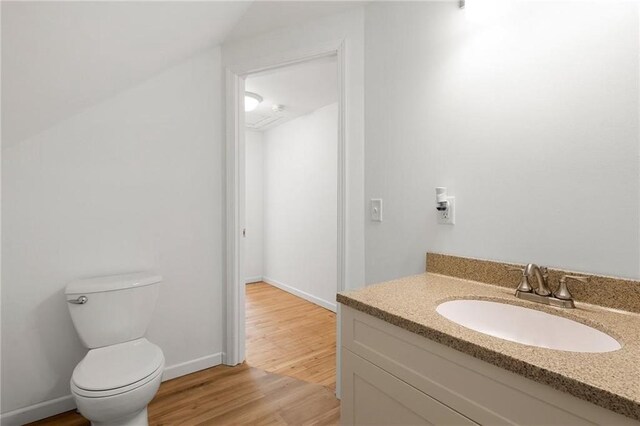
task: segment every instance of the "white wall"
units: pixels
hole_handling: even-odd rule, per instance
[[[238,70],[256,69],[276,63],[294,52],[303,55],[311,49],[326,45],[337,40],[344,40],[346,48],[345,56],[346,128],[346,211],[346,273],[345,284],[347,288],[356,288],[364,285],[364,133],[364,12],[361,6],[347,12],[311,21],[304,22],[260,35],[261,36],[223,44],[223,66]]]
[[[245,179],[246,195],[245,193],[246,223],[245,253],[244,262],[246,282],[253,282],[262,280],[263,274],[263,224],[264,220],[263,203],[263,165],[264,161],[263,152],[263,140],[261,132],[246,130],[245,135],[245,162],[246,166]]]
[[[313,112],[278,126],[263,133],[264,167],[264,280],[334,311],[337,281],[337,137],[338,104],[331,104]],[[248,145],[247,156],[250,150]]]
[[[71,322],[63,294],[65,284],[79,277],[142,270],[156,270],[164,276],[158,306],[147,336],[164,350],[167,366],[187,363],[171,370],[169,376],[219,363],[223,344],[222,229],[223,194],[221,153],[220,51],[218,47],[193,58],[2,152],[2,233],[2,413],[69,395],[69,381],[73,368],[85,353]],[[65,408],[70,400],[62,400],[48,408]]]
[[[373,3],[366,6],[366,198],[384,198],[384,222],[366,224],[366,279],[368,283],[424,271],[424,252],[432,251],[499,260],[528,262],[640,279],[639,202],[639,15],[637,2],[502,2],[498,11],[503,16],[474,23],[465,18],[471,10],[459,11],[456,2]],[[434,186],[447,186],[456,199],[456,225],[452,227],[435,224]]]

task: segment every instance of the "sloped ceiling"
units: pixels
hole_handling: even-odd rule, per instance
[[[272,1],[258,0],[253,2],[241,19],[227,37],[225,42],[231,42],[248,38],[286,26],[340,13],[363,5],[367,1],[353,0],[341,1],[335,0],[315,1],[311,0],[285,1]]]
[[[220,44],[235,26],[250,5],[250,1],[204,2],[93,2],[87,1],[65,2],[2,2],[2,144],[7,146],[25,139],[80,111],[105,99],[200,51]]]
[[[362,1],[265,1],[261,0],[197,1],[4,1],[0,2],[2,12],[1,28],[2,58],[2,146],[6,147],[26,139],[81,111],[102,101],[205,49],[230,41],[251,37],[286,26],[338,13],[363,5]]]

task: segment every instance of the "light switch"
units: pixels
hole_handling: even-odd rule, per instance
[[[382,222],[382,199],[371,199],[371,213],[370,211],[371,219],[372,221],[381,222]]]

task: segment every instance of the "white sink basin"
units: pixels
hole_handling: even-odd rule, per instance
[[[477,300],[455,300],[442,303],[436,309],[439,314],[452,321],[470,329],[492,336],[510,341],[533,346],[566,351],[595,353],[615,351],[621,348],[620,343],[607,334],[588,326],[572,320],[532,309],[497,302]]]

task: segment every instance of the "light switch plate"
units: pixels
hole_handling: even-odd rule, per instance
[[[382,222],[382,199],[371,199],[371,209],[370,213],[371,221]]]
[[[438,224],[455,225],[455,197],[447,197],[449,204],[449,208],[444,211],[437,211],[437,220]]]

